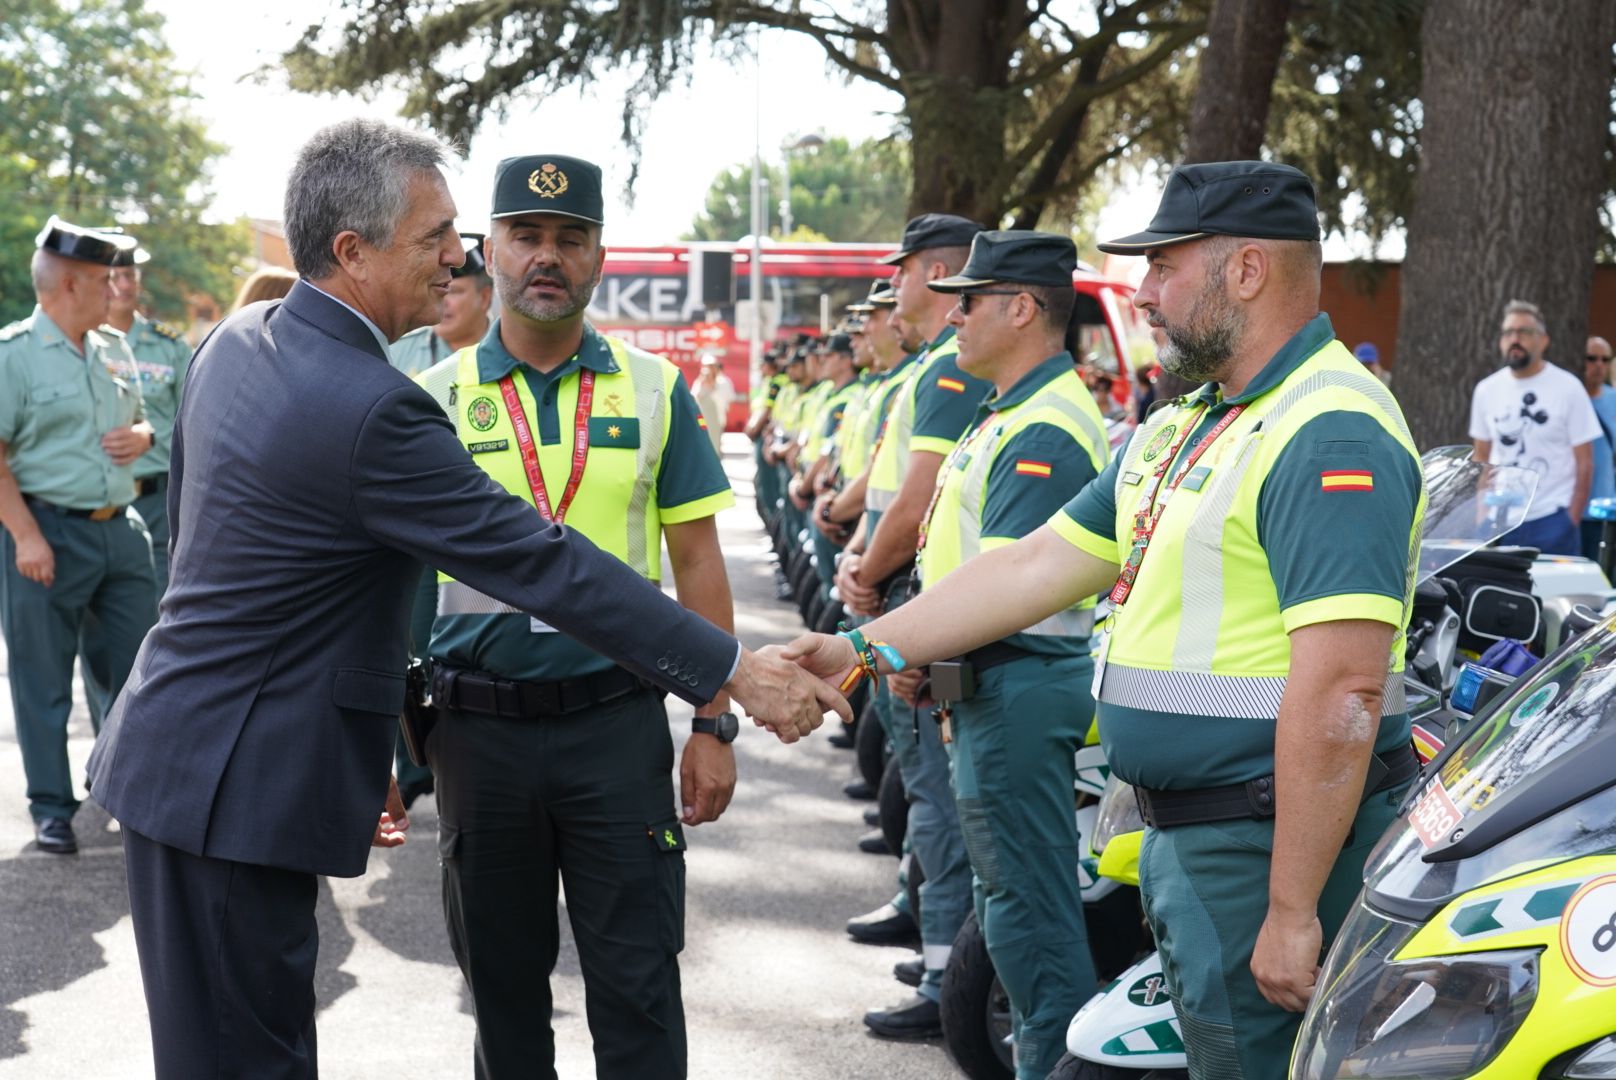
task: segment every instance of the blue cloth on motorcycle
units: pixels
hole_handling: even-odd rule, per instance
[[[1479,659],[1480,665],[1512,677],[1519,677],[1532,668],[1540,660],[1525,645],[1518,641],[1506,638],[1500,640],[1486,650]]]

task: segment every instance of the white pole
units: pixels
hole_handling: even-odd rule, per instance
[[[763,196],[761,144],[761,30],[754,34],[755,79],[754,84],[754,153],[751,183],[751,223],[752,245],[750,257],[750,294],[753,313],[750,360],[750,384],[755,386],[761,375],[761,363],[764,350],[762,250],[761,237],[765,227]]]

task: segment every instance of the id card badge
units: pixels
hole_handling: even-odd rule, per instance
[[[557,633],[558,631],[547,623],[535,617],[530,617],[530,633],[538,634],[549,633]]]
[[[1096,704],[1099,703],[1108,654],[1112,638],[1112,632],[1109,627],[1102,633],[1101,643],[1095,663],[1091,691],[1092,698]]]

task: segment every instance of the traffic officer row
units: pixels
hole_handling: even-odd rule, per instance
[[[122,331],[107,327],[114,266],[130,266],[137,243],[132,237],[82,228],[52,218],[38,236],[31,269],[37,304],[31,316],[0,330],[0,615],[9,659],[12,703],[38,848],[59,855],[78,850],[71,822],[79,804],[68,762],[66,734],[74,657],[86,645],[100,667],[98,681],[109,702],[121,689],[142,638],[156,620],[157,592],[150,536],[134,504],[141,494],[136,469],[141,457],[157,450],[159,438],[142,405],[141,382],[177,386],[184,366],[161,333],[159,354],[142,373]],[[172,397],[159,393],[158,422],[172,429]],[[142,333],[143,352],[150,358],[150,334]]]
[[[1267,162],[1234,162],[1176,168],[1149,229],[1101,248],[1150,260],[1134,302],[1146,312],[1164,368],[1204,386],[1151,416],[1092,482],[1028,536],[980,554],[927,586],[917,599],[845,636],[809,635],[786,650],[816,674],[835,682],[970,654],[1061,619],[1102,589],[1113,604],[1095,674],[1099,731],[1113,772],[1136,786],[1148,826],[1141,855],[1142,892],[1195,1080],[1274,1080],[1285,1075],[1300,1012],[1313,993],[1320,960],[1361,882],[1363,862],[1413,775],[1399,633],[1411,604],[1412,565],[1425,502],[1417,455],[1395,399],[1342,346],[1318,305],[1321,257],[1314,188],[1301,172]],[[957,706],[956,781],[969,799],[962,761],[989,761],[974,710]],[[968,553],[971,529],[948,541]]]
[[[681,761],[678,799],[671,785],[672,745],[661,694],[602,655],[441,573],[428,646],[437,719],[425,746],[436,779],[446,919],[450,940],[472,998],[477,1024],[475,1074],[482,1078],[555,1076],[548,979],[558,955],[557,886],[562,885],[583,971],[598,1076],[605,1078],[684,1077],[687,1053],[677,958],[683,943],[685,826],[713,820],[725,810],[735,785],[735,720],[722,697],[699,709]],[[603,262],[601,172],[594,164],[557,154],[508,158],[498,167],[485,254],[499,298],[499,316],[483,337],[418,376],[453,421],[469,455],[502,487],[534,505],[536,514],[575,529],[652,581],[659,580],[665,539],[680,602],[726,629],[733,621],[729,587],[713,516],[734,499],[690,392],[674,364],[595,331],[584,315]]]

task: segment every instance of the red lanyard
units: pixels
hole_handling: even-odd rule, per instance
[[[512,377],[508,374],[498,382],[517,438],[518,445],[536,508],[544,518],[562,523],[580,485],[586,463],[589,444],[588,422],[591,414],[594,379],[595,372],[586,369],[581,373],[575,415],[575,427],[571,471],[560,502],[553,513],[531,433]]]
[[[917,552],[924,550],[932,521],[945,486],[955,462],[968,450],[984,429],[998,417],[997,412],[992,412],[972,431],[966,434],[955,446],[941,466],[930,502],[922,518],[918,533]]]
[[[1118,607],[1124,604],[1133,587],[1156,528],[1170,498],[1188,473],[1212,444],[1244,410],[1245,404],[1233,406],[1196,445],[1163,491],[1163,484],[1183,444],[1205,413],[1204,409],[1191,419],[1184,422],[1182,431],[1165,454],[1154,473],[1154,482],[1147,493],[1142,495],[1135,516],[1134,534],[1131,549],[1110,595],[1111,602]],[[1157,494],[1161,492],[1161,503],[1156,504]]]

